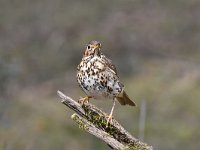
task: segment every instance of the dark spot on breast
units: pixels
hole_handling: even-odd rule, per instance
[[[109,85],[107,88],[109,93],[111,93],[113,90]]]
[[[103,81],[100,81],[100,83],[103,87],[104,85]]]
[[[105,82],[105,85],[107,85],[107,79]]]

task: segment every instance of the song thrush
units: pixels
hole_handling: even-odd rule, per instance
[[[77,80],[80,86],[86,94],[87,96],[84,98],[80,99],[83,103],[87,101],[88,103],[90,98],[98,99],[103,98],[109,98],[113,99],[113,103],[111,111],[109,117],[108,115],[107,123],[108,125],[108,122],[112,122],[112,116],[115,105],[115,101],[118,100],[121,105],[125,105],[127,104],[132,106],[136,106],[136,104],[132,101],[130,99],[124,90],[124,86],[119,80],[119,76],[118,78],[116,67],[112,64],[111,60],[106,57],[106,56],[102,54],[101,49],[101,43],[97,41],[91,41],[89,44],[88,43],[84,52],[82,60],[80,63],[77,68]]]

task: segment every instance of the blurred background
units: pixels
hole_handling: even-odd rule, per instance
[[[20,0],[0,0],[0,7],[0,150],[40,150],[44,149],[53,150],[58,149],[62,150],[97,149],[109,149],[103,142],[78,129],[76,124],[70,119],[72,111],[60,103],[61,102],[55,91],[60,90],[75,99],[85,95],[78,86],[76,79],[76,68],[80,61],[86,44],[92,40],[99,40],[102,44],[104,54],[110,58],[118,69],[120,79],[126,86],[126,90],[130,97],[137,103],[138,107],[134,108],[128,106],[123,107],[118,103],[114,112],[115,117],[130,133],[139,139],[140,119],[140,110],[142,101],[146,101],[146,115],[144,133],[144,141],[156,149],[179,149],[184,150],[193,149],[199,149],[200,145],[199,141],[200,135],[199,129],[200,121],[200,0],[177,0],[173,1],[151,0],[121,0],[109,1],[105,0],[97,1],[90,0],[86,1],[78,0]],[[91,102],[106,112],[110,112],[112,101],[107,102],[92,100]]]

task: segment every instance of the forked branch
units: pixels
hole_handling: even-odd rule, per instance
[[[76,113],[71,116],[71,117],[74,121],[78,123],[79,127],[84,130],[102,140],[113,149],[120,149],[120,150],[124,149],[129,150],[127,149],[134,150],[153,150],[153,148],[152,147],[147,145],[147,144],[140,141],[134,137],[129,133],[114,119],[112,120],[112,124],[108,124],[108,126],[106,126],[106,116],[108,116],[104,112],[93,105],[88,103],[83,105],[80,104],[71,98],[65,95],[61,92],[57,90],[57,93],[62,100],[61,102],[65,105],[69,107],[71,109],[76,112]]]

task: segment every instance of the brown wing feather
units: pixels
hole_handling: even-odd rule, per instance
[[[102,54],[101,56],[105,63],[108,68],[111,69],[117,76],[117,70],[115,66],[112,62],[111,60],[106,57],[104,57],[106,56]]]
[[[127,95],[125,91],[123,91],[123,93],[121,97],[116,97],[120,104],[122,105],[126,105],[127,103],[127,105],[136,106],[136,103],[130,99],[128,95]]]

